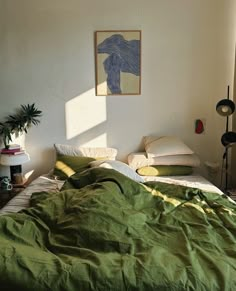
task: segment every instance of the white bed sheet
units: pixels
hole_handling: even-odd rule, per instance
[[[141,176],[143,177],[145,181],[157,181],[162,182],[179,185],[190,187],[198,188],[205,191],[214,192],[222,195],[224,193],[223,192],[209,181],[203,177],[199,175],[187,175],[185,176]]]
[[[53,179],[46,175],[41,175],[43,176],[40,176],[34,180],[22,191],[12,199],[1,209],[0,210],[0,215],[13,212],[17,212],[25,208],[29,207],[29,201],[32,194],[32,193],[37,192],[46,191],[55,192],[59,192],[64,182],[59,180]]]
[[[221,190],[205,178],[199,175],[187,175],[185,176],[141,176],[144,178],[145,182],[150,181],[157,181],[162,182],[179,185],[196,188],[200,189],[204,191],[213,192],[221,195],[225,194]],[[236,204],[236,203],[233,199],[228,196],[227,195],[228,200]]]

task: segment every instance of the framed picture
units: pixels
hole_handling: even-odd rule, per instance
[[[141,30],[115,30],[113,31],[95,31],[95,52],[96,74],[96,96],[119,95],[141,95]]]

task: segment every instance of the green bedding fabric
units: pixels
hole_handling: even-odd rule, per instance
[[[226,198],[217,194],[204,192],[196,189],[155,182],[140,184],[111,169],[95,168],[71,176],[60,193],[34,193],[31,200],[31,207],[18,213],[0,216],[0,290],[71,291],[99,290],[103,291],[118,290],[164,290],[169,291],[176,290],[220,290],[236,290],[236,206]]]

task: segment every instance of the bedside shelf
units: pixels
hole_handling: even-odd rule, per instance
[[[27,186],[27,184],[28,180],[24,178],[22,183],[20,184],[14,184],[13,182],[12,186],[13,184],[13,189],[16,188],[26,188]]]

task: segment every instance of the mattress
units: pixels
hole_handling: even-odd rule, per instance
[[[32,194],[32,193],[37,192],[43,191],[58,192],[62,186],[64,182],[64,181],[57,180],[52,178],[47,175],[44,175],[40,176],[34,180],[22,191],[12,199],[1,209],[0,210],[0,215],[7,213],[13,212],[17,212],[29,206],[29,201]]]
[[[47,175],[42,175],[37,178],[28,186],[21,192],[7,203],[0,211],[0,215],[13,212],[17,212],[25,208],[29,207],[29,201],[32,193],[42,191],[59,192],[64,182],[60,180],[54,179]],[[160,177],[148,176],[141,176],[144,178],[145,182],[150,181],[157,181],[172,184],[185,186],[189,187],[198,188],[205,191],[214,192],[222,195],[223,193],[222,191],[202,176],[198,175],[192,175],[188,176],[167,176],[169,177],[164,176]],[[234,202],[230,197],[229,199]]]

